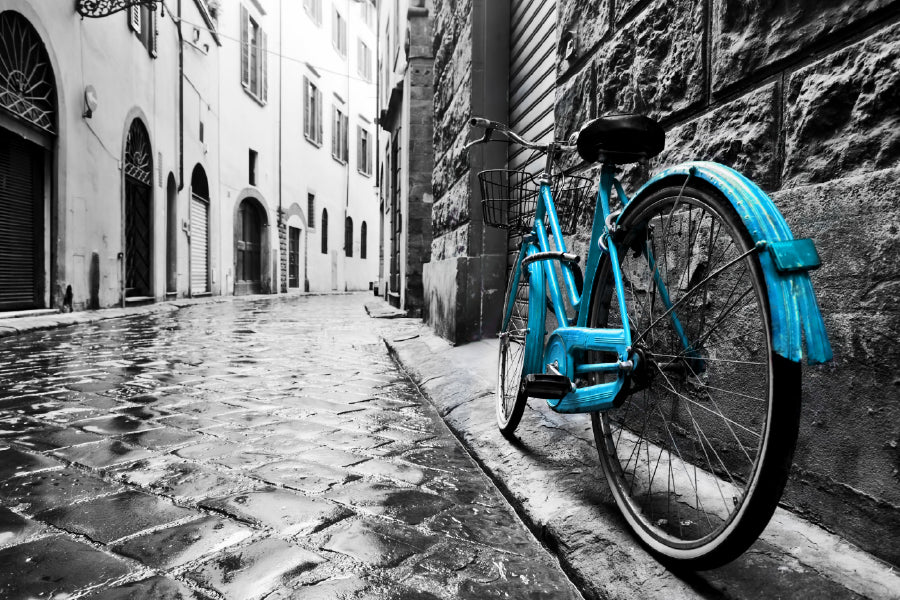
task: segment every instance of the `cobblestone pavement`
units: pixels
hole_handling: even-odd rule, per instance
[[[175,313],[142,315],[0,339],[0,598],[270,598],[580,598],[551,557],[534,540],[433,411],[392,362],[377,333],[391,321],[370,319],[362,308],[369,295],[280,298],[191,306]]]

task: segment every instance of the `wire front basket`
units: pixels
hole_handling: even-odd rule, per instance
[[[523,235],[529,232],[532,228],[539,195],[538,175],[516,170],[497,169],[483,171],[478,174],[482,197],[483,221],[490,226],[508,230],[514,234]],[[555,176],[552,182],[552,194],[562,233],[568,235],[574,234],[581,205],[593,193],[594,185],[590,179],[578,176]]]

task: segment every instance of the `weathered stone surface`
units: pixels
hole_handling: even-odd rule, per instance
[[[827,181],[832,179],[900,165],[900,104],[896,101],[900,94],[900,29],[893,27],[876,34],[850,47],[829,56],[793,74],[788,85],[785,120],[785,159],[783,180],[785,187]]]
[[[703,101],[705,73],[702,49],[706,3],[699,0],[681,0],[673,1],[657,0],[598,50],[597,59],[598,114],[625,111],[644,113],[659,118],[695,107]]]
[[[78,469],[69,467],[59,470],[46,471],[0,482],[0,497],[7,506],[19,505],[17,509],[32,514],[48,509],[66,506],[73,503],[119,491],[121,486],[113,485]]]
[[[567,43],[559,43],[556,60],[558,73],[563,74],[583,57],[588,56],[609,28],[610,4],[609,0],[592,0],[588,2],[565,2],[557,3],[557,21],[558,41],[564,42],[571,38],[574,43],[574,53],[566,58]]]
[[[113,580],[127,574],[130,570],[125,561],[96,550],[90,546],[61,536],[54,536],[0,550],[0,597],[14,599],[41,598],[65,598],[79,590]]]
[[[199,520],[171,527],[133,538],[115,547],[116,552],[133,558],[153,567],[160,568],[171,568],[186,564],[234,545],[248,538],[253,534],[253,530],[228,520],[216,517],[206,517]]]
[[[431,224],[433,231],[439,234],[454,230],[466,224],[470,218],[470,207],[471,197],[468,178],[460,178],[439,201],[434,203]]]
[[[754,91],[713,111],[667,131],[665,150],[650,162],[654,171],[688,160],[708,160],[722,163],[739,171],[766,190],[777,188],[778,168],[776,150],[777,141],[776,86],[771,84]]]
[[[432,242],[431,248],[432,258],[429,264],[439,261],[450,260],[465,257],[467,253],[469,244],[470,230],[466,225],[460,227],[449,231],[440,236],[436,235]],[[429,267],[425,267],[425,272]],[[426,293],[426,303],[427,301],[427,291]]]
[[[229,514],[240,520],[253,523],[257,525],[274,529],[279,535],[286,536],[294,535],[301,532],[308,533],[321,529],[347,516],[347,511],[335,504],[319,498],[309,498],[286,490],[266,489],[209,501],[203,505]]]
[[[297,575],[318,565],[323,559],[316,554],[278,539],[264,539],[243,548],[215,558],[186,574],[190,578],[204,586],[213,588],[228,598],[239,600],[248,600],[263,597],[275,589],[284,585]]]
[[[595,70],[592,64],[580,71],[556,90],[555,111],[555,121],[556,125],[555,134],[556,139],[567,140],[574,134],[589,120],[596,115],[597,108],[596,103]],[[568,153],[562,157],[571,161],[563,166],[571,166],[581,160],[576,153]]]
[[[135,600],[139,598],[144,598],[156,600],[204,600],[207,596],[194,591],[178,581],[160,576],[154,576],[146,579],[121,585],[114,588],[106,589],[87,597],[91,600]]]
[[[714,0],[712,21],[713,90],[721,90],[751,75],[761,68],[800,52],[804,49],[889,4],[891,0],[803,0],[787,3],[777,0]]]
[[[423,534],[413,529],[394,525],[387,525],[372,521],[357,520],[338,528],[321,548],[347,555],[355,560],[369,565],[382,567],[395,565],[404,559],[418,552],[422,552],[434,542],[435,538]]]

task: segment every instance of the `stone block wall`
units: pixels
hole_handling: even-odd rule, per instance
[[[483,226],[475,177],[478,170],[505,166],[506,149],[502,145],[482,146],[468,152],[464,149],[469,137],[468,119],[475,115],[505,121],[507,112],[505,83],[508,79],[508,5],[505,0],[434,0],[434,42],[433,145],[434,167],[431,179],[433,195],[430,261],[422,267],[425,295],[424,318],[438,333],[455,343],[463,343],[495,334],[505,285],[505,234]]]
[[[800,439],[784,504],[890,562],[900,562],[900,311],[900,1],[880,0],[559,0],[560,33],[575,39],[575,55],[557,55],[556,136],[569,137],[589,118],[614,111],[644,112],[662,121],[667,133],[667,149],[647,167],[630,167],[623,178],[633,188],[658,168],[691,158],[720,161],[747,174],[770,194],[798,237],[813,237],[824,263],[812,276],[836,355],[832,366],[804,367],[803,407]],[[582,250],[590,220],[584,218],[585,226],[573,240],[576,249]],[[596,170],[573,162],[568,167],[590,173]]]

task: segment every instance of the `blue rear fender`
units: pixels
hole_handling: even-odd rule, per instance
[[[758,255],[765,279],[772,323],[773,350],[781,356],[798,363],[803,359],[803,342],[805,337],[807,362],[812,365],[832,360],[832,351],[808,272],[804,269],[789,271],[777,269],[771,253],[763,250]],[[747,228],[754,242],[764,247],[775,242],[786,242],[795,240],[785,220],[769,197],[755,184],[733,169],[714,162],[695,161],[683,163],[663,171],[652,178],[640,188],[618,217],[618,222],[622,221],[639,199],[662,187],[670,186],[681,187],[688,177],[697,178],[715,187],[728,199]]]

